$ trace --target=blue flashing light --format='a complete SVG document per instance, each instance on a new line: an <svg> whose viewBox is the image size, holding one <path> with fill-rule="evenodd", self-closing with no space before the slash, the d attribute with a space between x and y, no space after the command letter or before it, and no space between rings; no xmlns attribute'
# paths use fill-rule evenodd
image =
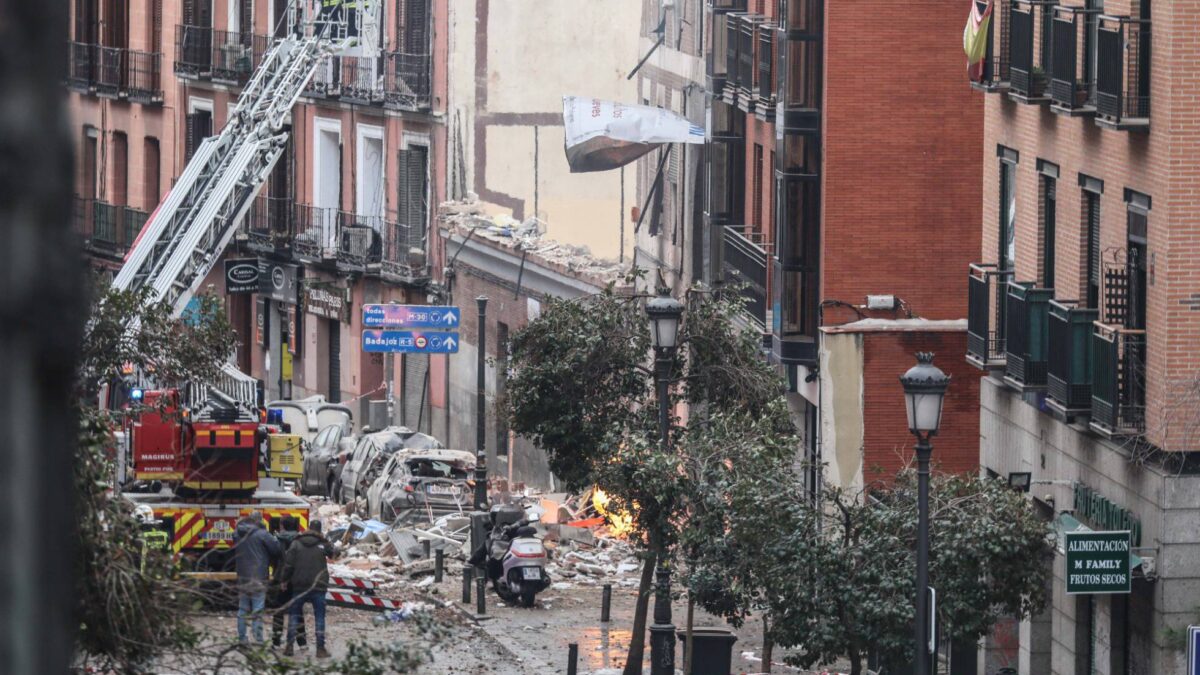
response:
<svg viewBox="0 0 1200 675"><path fill-rule="evenodd" d="M130 393L131 400L135 401L139 401L143 400L144 394L144 390L141 388L133 388Z"/></svg>

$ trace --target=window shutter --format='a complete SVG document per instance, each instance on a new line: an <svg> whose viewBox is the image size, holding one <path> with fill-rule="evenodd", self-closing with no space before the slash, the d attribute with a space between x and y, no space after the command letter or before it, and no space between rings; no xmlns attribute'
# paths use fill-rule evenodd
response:
<svg viewBox="0 0 1200 675"><path fill-rule="evenodd" d="M113 204L117 206L126 206L128 202L128 146L127 137L125 133L115 132L112 137L113 153Z"/></svg>
<svg viewBox="0 0 1200 675"><path fill-rule="evenodd" d="M189 26L197 25L196 0L184 0L183 5L183 21L184 25Z"/></svg>
<svg viewBox="0 0 1200 675"><path fill-rule="evenodd" d="M162 53L162 0L151 0L150 15L151 13L151 25L150 48L152 53Z"/></svg>
<svg viewBox="0 0 1200 675"><path fill-rule="evenodd" d="M429 53L428 44L428 0L404 0L403 9L403 29L398 36L400 43L400 52L408 54L425 54Z"/></svg>
<svg viewBox="0 0 1200 675"><path fill-rule="evenodd" d="M1099 197L1094 194L1088 192L1088 224L1087 222L1089 240L1088 245L1089 251L1088 270L1089 282L1100 285L1101 258L1100 219Z"/></svg>
<svg viewBox="0 0 1200 675"><path fill-rule="evenodd" d="M253 0L240 0L239 13L239 27L242 34L248 36L253 33Z"/></svg>
<svg viewBox="0 0 1200 675"><path fill-rule="evenodd" d="M197 143L196 137L197 113L186 114L185 121L186 126L185 137L185 156L189 161L195 152Z"/></svg>

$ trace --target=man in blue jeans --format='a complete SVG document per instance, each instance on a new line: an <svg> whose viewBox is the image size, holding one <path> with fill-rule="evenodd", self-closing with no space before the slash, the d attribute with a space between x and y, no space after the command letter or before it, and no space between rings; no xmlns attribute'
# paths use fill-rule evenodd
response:
<svg viewBox="0 0 1200 675"><path fill-rule="evenodd" d="M318 520L311 520L308 531L296 537L284 556L283 569L281 577L282 583L290 585L293 594L287 636L287 645L283 655L293 656L297 630L303 620L303 605L312 603L315 627L316 653L317 658L326 658L330 656L325 644L325 596L329 580L327 559L334 556L334 548L322 535L322 523Z"/></svg>
<svg viewBox="0 0 1200 675"><path fill-rule="evenodd" d="M236 567L239 602L237 625L239 644L247 644L247 616L251 618L256 643L263 644L263 614L270 564L278 562L283 553L282 545L263 528L263 517L261 511L255 510L238 522L235 535L234 554Z"/></svg>

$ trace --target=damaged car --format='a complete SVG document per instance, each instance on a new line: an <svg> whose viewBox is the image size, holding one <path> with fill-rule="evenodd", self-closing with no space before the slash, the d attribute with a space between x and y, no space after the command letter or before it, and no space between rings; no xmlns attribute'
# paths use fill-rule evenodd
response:
<svg viewBox="0 0 1200 675"><path fill-rule="evenodd" d="M436 438L407 428L397 426L366 434L360 437L352 452L343 466L335 493L339 503L353 502L360 499L365 502L368 490L380 475L383 468L390 456L403 449L416 449L421 450L436 449L444 447Z"/></svg>
<svg viewBox="0 0 1200 675"><path fill-rule="evenodd" d="M313 440L304 456L301 484L301 493L305 495L314 495L332 498L336 497L341 470L354 449L354 439L343 424L331 424L322 429Z"/></svg>
<svg viewBox="0 0 1200 675"><path fill-rule="evenodd" d="M367 509L370 516L388 523L407 510L415 509L434 515L460 512L471 508L473 489L472 477L475 467L475 457L472 453L460 450L438 449L405 449L390 455L378 478L367 491Z"/></svg>

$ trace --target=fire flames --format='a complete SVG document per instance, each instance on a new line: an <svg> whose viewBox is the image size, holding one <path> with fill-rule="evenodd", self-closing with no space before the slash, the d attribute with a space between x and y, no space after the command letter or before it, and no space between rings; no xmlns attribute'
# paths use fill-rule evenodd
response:
<svg viewBox="0 0 1200 675"><path fill-rule="evenodd" d="M597 513L606 518L611 534L623 538L632 532L632 518L629 514L609 506L611 499L601 488L595 487L592 494L592 503Z"/></svg>

